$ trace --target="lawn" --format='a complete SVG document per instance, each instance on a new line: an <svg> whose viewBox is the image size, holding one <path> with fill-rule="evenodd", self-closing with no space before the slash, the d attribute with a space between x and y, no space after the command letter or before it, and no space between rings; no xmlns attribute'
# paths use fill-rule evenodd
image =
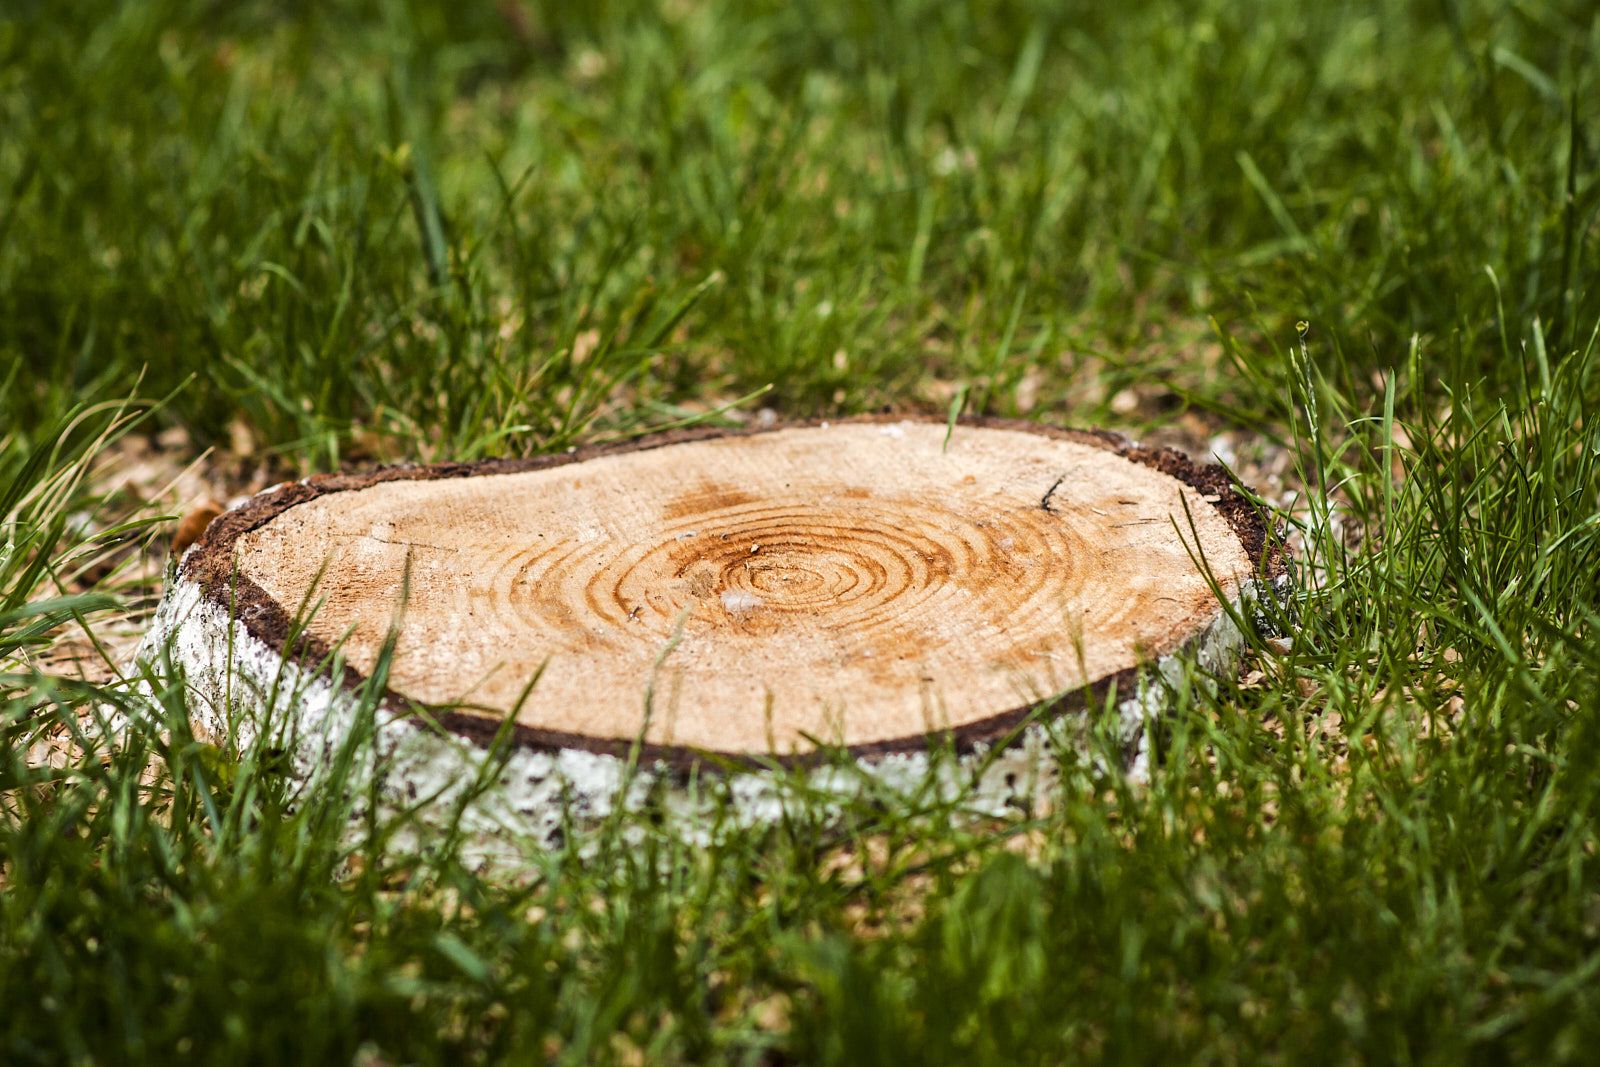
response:
<svg viewBox="0 0 1600 1067"><path fill-rule="evenodd" d="M1589 1061L1600 1042L1600 60L1600 10L1583 0L1288 3L1284 0L705 2L4 0L0 24L0 1062L556 1062ZM1227 461L1291 533L1298 559L1292 642L1252 632L1245 673L1173 698L1143 784L1119 774L1095 725L1054 793L1008 819L972 819L955 802L874 801L701 845L618 827L528 858L519 878L475 870L452 838L411 846L402 826L373 822L346 834L348 797L292 797L267 750L224 751L192 738L177 678L128 659L161 593L177 519L209 497L223 503L286 478L388 462L536 454L668 427L887 409L1106 427Z"/></svg>

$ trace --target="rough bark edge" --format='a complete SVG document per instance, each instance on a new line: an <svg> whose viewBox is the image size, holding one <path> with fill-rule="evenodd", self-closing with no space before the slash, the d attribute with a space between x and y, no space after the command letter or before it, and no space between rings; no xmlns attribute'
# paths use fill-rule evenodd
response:
<svg viewBox="0 0 1600 1067"><path fill-rule="evenodd" d="M542 456L427 465L395 465L361 473L320 475L267 490L214 520L181 562L177 580L196 584L204 601L227 612L250 637L302 669L331 670L333 649L320 640L300 632L288 648L296 629L291 612L234 569L234 549L238 539L294 507L331 494L362 489L388 481L425 481L544 470L600 457L706 440L853 423L946 422L934 416L889 413L833 419L794 420L746 429L699 428L660 432L621 442L596 444ZM1025 432L1099 448L1164 473L1200 492L1228 523L1257 573L1256 585L1278 589L1286 580L1288 557L1279 540L1269 539L1267 524L1258 509L1233 487L1229 474L1218 464L1199 464L1174 449L1142 447L1111 431L1057 428L1018 420L979 417L959 420L956 427ZM960 753L1005 737L1033 715L1058 716L1104 703L1109 693L1128 691L1151 666L1147 661L1106 676L1047 702L1027 704L945 731L850 746L846 751L857 759L927 751L929 744L953 744ZM706 761L731 765L808 765L827 758L825 752L764 756L601 738L516 724L510 730L517 746L556 752L576 750L686 767ZM486 743L501 730L500 719L482 714L433 708L432 719L468 740ZM384 690L382 707L393 716L414 715L415 702L392 690ZM354 667L343 665L339 682L352 692L367 680ZM1202 641L1193 636L1157 657L1162 660ZM1220 619L1232 610L1218 606Z"/></svg>

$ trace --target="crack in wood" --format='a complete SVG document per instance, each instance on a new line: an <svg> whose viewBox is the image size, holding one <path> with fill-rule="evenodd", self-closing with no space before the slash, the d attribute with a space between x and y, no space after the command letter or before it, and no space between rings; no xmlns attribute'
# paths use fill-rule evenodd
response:
<svg viewBox="0 0 1600 1067"><path fill-rule="evenodd" d="M369 533L361 534L355 534L333 531L328 535L338 540L349 541L358 541L365 540L396 547L411 548L420 548L443 552L460 553L460 547L434 544L420 541L398 540L373 535Z"/></svg>

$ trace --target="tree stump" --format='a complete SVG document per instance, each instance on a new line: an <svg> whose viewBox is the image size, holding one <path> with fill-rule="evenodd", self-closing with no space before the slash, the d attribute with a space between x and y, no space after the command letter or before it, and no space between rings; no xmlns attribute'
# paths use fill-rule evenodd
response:
<svg viewBox="0 0 1600 1067"><path fill-rule="evenodd" d="M633 758L650 779L714 762L736 776L760 776L754 765L803 764L825 749L872 770L921 768L934 741L970 755L1016 737L1029 716L1104 705L1110 690L1135 734L1151 704L1140 673L1170 668L1187 648L1213 669L1226 669L1239 638L1222 601L1237 601L1253 582L1282 574L1259 517L1218 468L1198 466L1173 451L1138 449L1113 436L1002 422L866 418L739 432L677 432L545 457L324 476L270 490L218 518L183 560L145 649L168 643L196 693L197 726L245 741L264 728L283 730L300 771L312 778L349 724L356 698L394 635L384 694L386 787L399 799L450 787L507 720L512 751L492 822L542 838L560 824L563 804L595 816L611 809Z"/></svg>

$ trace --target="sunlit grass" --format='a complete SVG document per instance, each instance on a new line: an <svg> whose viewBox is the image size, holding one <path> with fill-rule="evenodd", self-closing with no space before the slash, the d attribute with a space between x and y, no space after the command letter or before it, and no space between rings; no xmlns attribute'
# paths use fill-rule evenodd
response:
<svg viewBox="0 0 1600 1067"><path fill-rule="evenodd" d="M0 1059L435 1062L459 1059L1060 1062L1078 1059L1580 1060L1600 1042L1600 352L1597 16L1588 3L1146 4L756 3L22 3L0 8L0 1010ZM1181 696L1157 733L1148 785L1113 774L1110 737L1066 758L1061 789L1012 819L974 822L941 805L874 804L694 845L665 833L607 834L528 858L527 878L484 876L450 843L412 848L400 823L347 832L350 797L290 794L265 747L227 752L194 738L174 679L81 678L42 657L64 634L88 641L147 611L159 584L163 504L108 489L94 466L128 437L166 430L282 476L353 464L533 453L699 418L830 415L886 405L1158 432L1247 430L1293 459L1283 516L1301 553L1289 644L1253 634L1247 675ZM102 721L137 702L134 730L109 746Z"/></svg>

